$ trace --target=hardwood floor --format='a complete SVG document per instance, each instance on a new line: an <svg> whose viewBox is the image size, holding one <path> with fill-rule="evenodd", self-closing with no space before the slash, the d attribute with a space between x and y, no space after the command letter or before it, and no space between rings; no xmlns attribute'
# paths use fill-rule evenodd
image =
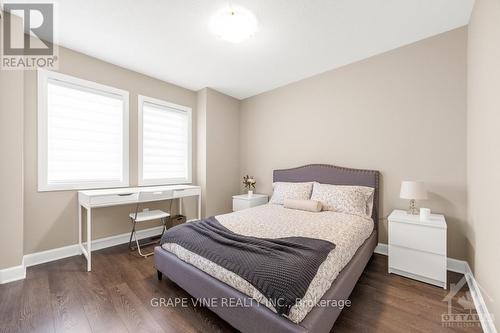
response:
<svg viewBox="0 0 500 333"><path fill-rule="evenodd" d="M28 268L26 280L0 285L0 332L234 332L234 329L206 308L193 306L189 302L187 307L151 306L151 299L157 298L190 297L182 289L164 277L162 281L158 281L152 258L144 259L131 254L125 246L118 246L93 253L93 273L84 272L84 259L79 256ZM481 328L477 324L470 327L443 327L441 315L448 313L448 303L442 300L450 291L387 273L387 257L375 254L351 295L352 306L344 309L333 328L334 332L480 332ZM463 306L467 289L467 284L451 299L451 313L470 313ZM449 273L449 282L456 283L463 277L459 274Z"/></svg>

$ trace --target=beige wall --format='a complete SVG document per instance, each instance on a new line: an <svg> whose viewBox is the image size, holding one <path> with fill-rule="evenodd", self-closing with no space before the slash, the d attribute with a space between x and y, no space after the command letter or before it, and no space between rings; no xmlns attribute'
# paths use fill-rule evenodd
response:
<svg viewBox="0 0 500 333"><path fill-rule="evenodd" d="M0 269L21 265L23 253L23 126L23 71L8 71L0 70L0 154L1 158L0 165L0 211L2 215L0 223ZM0 36L2 32L2 24L0 24Z"/></svg>
<svg viewBox="0 0 500 333"><path fill-rule="evenodd" d="M27 254L77 243L77 191L37 192L37 139L36 132L37 106L36 71L26 71L24 78L25 105L24 150L25 157L24 170L24 253ZM194 127L196 130L196 93L192 91L154 79L137 73L96 59L65 48L59 48L59 72L126 90L130 92L130 164L130 186L137 185L137 95L141 94L183 105L193 108ZM128 213L134 210L133 205L98 209L93 211L93 227L92 232L93 238L99 238L129 232ZM193 216L195 204L194 199L187 203L191 218ZM168 208L167 202L148 204L150 208L159 207ZM196 175L196 158L193 159L193 175ZM196 146L192 155L196 157ZM143 227L150 227L155 225L151 224Z"/></svg>
<svg viewBox="0 0 500 333"><path fill-rule="evenodd" d="M468 176L469 229L467 235L469 247L469 262L472 266L476 278L483 290L483 295L489 310L494 315L497 329L500 329L500 289L498 285L498 277L500 273L500 268L498 264L500 227L498 209L500 195L498 189L500 185L500 33L500 0L476 0L475 6L469 27L468 62L468 110L467 114Z"/></svg>
<svg viewBox="0 0 500 333"><path fill-rule="evenodd" d="M199 126L198 125L199 143L198 157L200 161L198 170L199 182L204 191L204 198L202 204L203 216L211 216L230 212L232 208L232 195L239 194L239 108L240 104L238 100L209 88L206 88L198 92Z"/></svg>
<svg viewBox="0 0 500 333"><path fill-rule="evenodd" d="M449 257L465 259L466 180L465 125L466 109L466 28L461 28L378 56L306 79L241 101L241 173L256 176L258 192L271 193L272 169L293 167L311 163L325 163L357 168L378 169L382 174L382 197L381 205L384 219L379 228L381 242L387 243L386 217L394 208L405 208L408 203L398 198L401 179L424 179L430 192L430 200L418 203L447 216Z"/></svg>
<svg viewBox="0 0 500 333"><path fill-rule="evenodd" d="M209 111L207 121L207 189L206 193L207 199L207 206L206 215L210 216L225 213L232 211L232 196L239 193L239 158L240 154L239 147L239 138L240 134L239 121L239 100L220 93L212 89L208 89L207 94L207 107Z"/></svg>
<svg viewBox="0 0 500 333"><path fill-rule="evenodd" d="M202 191L201 214L205 217L207 196L206 197L207 181L207 165L206 161L207 155L207 116L207 93L208 89L205 88L197 92L197 162L197 184L201 187Z"/></svg>

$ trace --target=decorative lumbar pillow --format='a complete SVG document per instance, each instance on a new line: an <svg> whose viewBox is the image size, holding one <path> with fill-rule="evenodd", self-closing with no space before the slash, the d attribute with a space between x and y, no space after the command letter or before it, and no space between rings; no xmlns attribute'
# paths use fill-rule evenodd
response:
<svg viewBox="0 0 500 333"><path fill-rule="evenodd" d="M302 210L312 212L319 212L322 210L322 206L321 202L313 200L305 200L289 199L285 199L284 202L284 207L287 208L291 209Z"/></svg>
<svg viewBox="0 0 500 333"><path fill-rule="evenodd" d="M283 205L285 199L308 200L311 195L313 184L312 182L301 183L285 182L274 182L273 185L273 193L269 203L274 204L278 204Z"/></svg>
<svg viewBox="0 0 500 333"><path fill-rule="evenodd" d="M374 189L370 187L360 186L349 186L314 183L314 185L311 200L315 200L320 201L324 210L339 212L363 216L370 216L370 199L373 195Z"/></svg>

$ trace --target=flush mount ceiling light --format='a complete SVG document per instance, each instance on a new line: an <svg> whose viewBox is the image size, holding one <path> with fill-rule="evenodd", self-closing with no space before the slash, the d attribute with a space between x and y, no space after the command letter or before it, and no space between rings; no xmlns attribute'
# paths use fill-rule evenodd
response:
<svg viewBox="0 0 500 333"><path fill-rule="evenodd" d="M212 18L210 23L210 27L213 33L224 40L235 43L238 43L252 36L257 30L257 20L254 14L245 8L233 6L228 6L216 12Z"/></svg>

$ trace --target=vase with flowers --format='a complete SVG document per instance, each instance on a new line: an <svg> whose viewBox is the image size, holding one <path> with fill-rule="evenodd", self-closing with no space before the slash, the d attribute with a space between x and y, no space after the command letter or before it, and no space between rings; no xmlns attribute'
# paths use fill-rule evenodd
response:
<svg viewBox="0 0 500 333"><path fill-rule="evenodd" d="M247 175L243 177L243 184L245 188L248 192L248 196L250 197L253 196L253 189L255 189L255 186L256 182L253 176L252 176Z"/></svg>

